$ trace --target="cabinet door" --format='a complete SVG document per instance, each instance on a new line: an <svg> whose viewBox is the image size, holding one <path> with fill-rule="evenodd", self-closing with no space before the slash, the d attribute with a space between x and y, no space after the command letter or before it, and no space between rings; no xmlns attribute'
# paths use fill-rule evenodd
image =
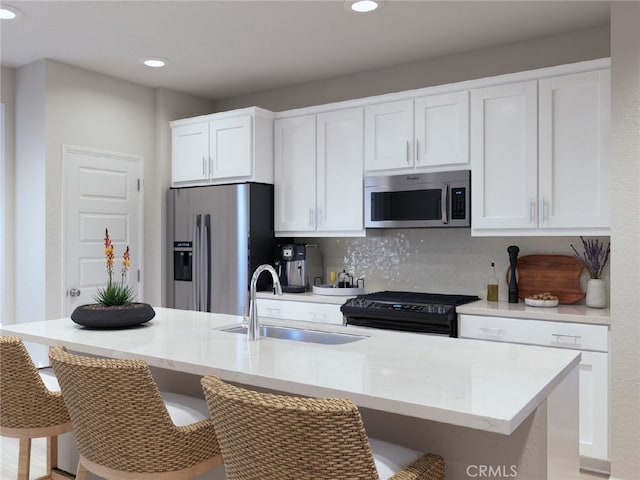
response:
<svg viewBox="0 0 640 480"><path fill-rule="evenodd" d="M540 227L587 228L605 228L610 226L609 187L609 176L610 70L603 70L566 75L539 80L539 203Z"/></svg>
<svg viewBox="0 0 640 480"><path fill-rule="evenodd" d="M239 116L216 119L210 122L210 144L211 178L216 179L251 176L253 154L252 116L250 115L243 115Z"/></svg>
<svg viewBox="0 0 640 480"><path fill-rule="evenodd" d="M172 183L175 184L181 182L200 181L208 179L209 149L209 130L208 121L200 124L194 124L178 126L172 129Z"/></svg>
<svg viewBox="0 0 640 480"><path fill-rule="evenodd" d="M276 234L285 234L291 232L304 232L315 231L316 227L315 217L316 197L316 118L314 114L305 116L279 119L274 122L274 176L275 228Z"/></svg>
<svg viewBox="0 0 640 480"><path fill-rule="evenodd" d="M413 168L412 154L413 126L413 99L372 105L365 107L365 165L366 171L382 171L387 170Z"/></svg>
<svg viewBox="0 0 640 480"><path fill-rule="evenodd" d="M414 104L415 152L415 168L437 166L464 165L469 163L469 93L465 91L456 93L430 96L416 99Z"/></svg>
<svg viewBox="0 0 640 480"><path fill-rule="evenodd" d="M537 192L537 81L477 89L471 92L471 160L473 173L472 178L472 229L524 228L535 228L537 224L536 212Z"/></svg>
<svg viewBox="0 0 640 480"><path fill-rule="evenodd" d="M608 417L609 413L608 406L608 359L606 353L590 352L583 351L580 366L580 455L589 457L608 460Z"/></svg>
<svg viewBox="0 0 640 480"><path fill-rule="evenodd" d="M317 117L317 231L340 232L348 231L361 232L364 228L363 217L363 108L354 108L319 114Z"/></svg>

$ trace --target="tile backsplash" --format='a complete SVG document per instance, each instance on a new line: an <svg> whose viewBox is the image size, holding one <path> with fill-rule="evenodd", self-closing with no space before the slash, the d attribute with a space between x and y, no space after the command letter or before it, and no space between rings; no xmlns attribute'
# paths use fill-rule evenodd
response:
<svg viewBox="0 0 640 480"><path fill-rule="evenodd" d="M478 295L481 299L486 297L486 284L490 271L490 262L494 259L497 274L500 281L499 300L507 301L507 286L505 277L509 264L507 249L510 245L517 245L520 249L519 256L534 254L550 254L573 255L570 244L574 244L580 252L581 243L579 237L470 237L470 229L385 229L375 231L369 230L365 238L297 238L296 242L317 244L322 251L325 279L329 279L329 272L346 270L356 278L364 278L367 292L383 290L397 290ZM585 270L581 279L585 291L588 277ZM608 285L608 270L604 276ZM608 237L600 238L607 243Z"/></svg>

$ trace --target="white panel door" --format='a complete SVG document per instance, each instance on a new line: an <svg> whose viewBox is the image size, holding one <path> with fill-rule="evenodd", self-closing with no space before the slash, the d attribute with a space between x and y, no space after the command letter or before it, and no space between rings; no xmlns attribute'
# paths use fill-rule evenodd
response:
<svg viewBox="0 0 640 480"><path fill-rule="evenodd" d="M286 234L292 232L310 232L316 230L316 115L308 115L307 116L279 119L274 122L274 199L275 207L274 216L275 230L276 234Z"/></svg>
<svg viewBox="0 0 640 480"><path fill-rule="evenodd" d="M471 160L473 173L472 178L472 228L535 228L537 224L536 210L537 198L537 81L477 89L471 92Z"/></svg>
<svg viewBox="0 0 640 480"><path fill-rule="evenodd" d="M317 114L317 231L332 232L362 232L364 228L363 213L363 108L349 109Z"/></svg>
<svg viewBox="0 0 640 480"><path fill-rule="evenodd" d="M172 128L172 183L199 181L208 179L209 173L209 125L207 121L199 124L193 124L180 126Z"/></svg>
<svg viewBox="0 0 640 480"><path fill-rule="evenodd" d="M581 351L582 357L580 365L580 454L589 457L608 460L608 418L609 414L608 403L608 353L591 352Z"/></svg>
<svg viewBox="0 0 640 480"><path fill-rule="evenodd" d="M540 227L596 228L610 226L609 179L610 70L601 70L567 75L539 80L539 223Z"/></svg>
<svg viewBox="0 0 640 480"><path fill-rule="evenodd" d="M469 163L469 91L429 96L416 99L414 103L415 153L415 168L437 166L465 165Z"/></svg>
<svg viewBox="0 0 640 480"><path fill-rule="evenodd" d="M365 168L366 172L413 168L413 155L412 151L413 135L413 99L365 106Z"/></svg>
<svg viewBox="0 0 640 480"><path fill-rule="evenodd" d="M105 287L108 282L104 249L104 235L107 228L115 251L115 259L113 281L121 281L121 260L127 244L130 248L131 264L126 282L138 292L137 300L141 302L141 292L138 274L142 259L141 238L142 212L141 193L138 189L138 183L141 179L142 157L123 155L64 146L63 153L65 184L63 207L64 236L64 252L65 314L69 316L76 306L95 302L93 298L98 287Z"/></svg>
<svg viewBox="0 0 640 480"><path fill-rule="evenodd" d="M252 176L253 147L252 136L252 115L246 115L212 120L210 124L209 136L211 169L210 178L215 179Z"/></svg>

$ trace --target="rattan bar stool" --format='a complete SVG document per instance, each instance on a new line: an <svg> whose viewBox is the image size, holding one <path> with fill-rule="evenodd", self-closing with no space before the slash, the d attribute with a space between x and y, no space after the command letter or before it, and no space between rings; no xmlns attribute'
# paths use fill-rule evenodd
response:
<svg viewBox="0 0 640 480"><path fill-rule="evenodd" d="M378 440L368 439L359 411L354 403L347 399L295 397L256 392L228 384L211 374L201 380L224 460L227 480L323 480L348 479L429 480L444 479L445 462L441 456L419 452Z"/></svg>
<svg viewBox="0 0 640 480"><path fill-rule="evenodd" d="M31 442L33 438L47 437L47 473L37 480L54 478L53 469L57 468L57 455L58 435L72 431L72 424L54 376L46 374L36 368L21 339L13 336L0 336L0 435L19 439L18 480L28 480L30 472Z"/></svg>
<svg viewBox="0 0 640 480"><path fill-rule="evenodd" d="M50 349L49 357L58 378L74 429L80 457L76 479L85 480L89 471L108 480L146 479L151 480L177 480L193 478L222 464L222 459L216 437L213 423L207 412L200 416L201 420L178 426L168 403L180 403L188 397L175 394L171 396L173 402L165 403L145 361L86 357L69 353L63 346Z"/></svg>

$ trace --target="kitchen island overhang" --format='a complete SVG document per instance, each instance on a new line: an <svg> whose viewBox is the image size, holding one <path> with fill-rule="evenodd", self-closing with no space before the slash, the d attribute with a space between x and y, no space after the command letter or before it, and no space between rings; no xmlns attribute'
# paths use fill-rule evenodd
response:
<svg viewBox="0 0 640 480"><path fill-rule="evenodd" d="M486 437L488 444L474 447L479 451L494 443L494 450L503 449L502 444L519 436L514 453L503 457L498 451L472 454L463 439L448 439L438 447L421 435L394 433L392 428L372 426L373 431L388 432L392 440L418 448L428 446L448 460L447 471L463 473L465 463L512 461L522 474L545 468L546 474L535 478L563 478L555 472L578 471L578 368L581 354L572 351L364 329L337 327L263 319L264 323L367 335L366 339L341 345L323 345L271 338L248 343L244 335L226 332L220 328L242 322L242 317L157 308L155 319L140 327L123 330L87 330L66 319L54 320L2 327L2 333L19 335L23 340L52 346L61 344L73 351L116 358L140 358L158 369L200 376L214 373L227 381L270 390L317 397L332 396L349 398L366 411L364 416L388 425L396 415L413 419L415 427L437 430L440 436L468 436L475 443ZM457 447L470 452L457 459L451 457ZM557 444L561 439L570 445L559 454Z"/></svg>

